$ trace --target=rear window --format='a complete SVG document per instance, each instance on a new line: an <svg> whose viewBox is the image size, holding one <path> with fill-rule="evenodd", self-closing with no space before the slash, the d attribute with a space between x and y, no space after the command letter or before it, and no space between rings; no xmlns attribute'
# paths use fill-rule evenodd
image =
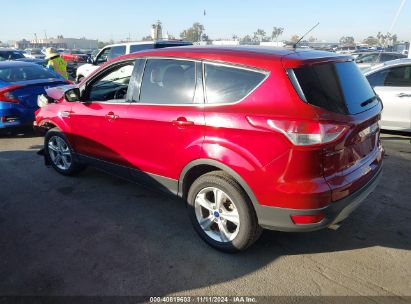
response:
<svg viewBox="0 0 411 304"><path fill-rule="evenodd" d="M0 51L0 60L6 60L10 59L13 60L18 59L25 58L23 54L21 52L15 51Z"/></svg>
<svg viewBox="0 0 411 304"><path fill-rule="evenodd" d="M266 74L259 72L246 69L209 64L205 64L205 80L207 99L207 103L231 103L239 101L245 97L261 83L265 79Z"/></svg>
<svg viewBox="0 0 411 304"><path fill-rule="evenodd" d="M50 71L38 65L29 66L11 67L0 68L0 80L7 82L15 82L31 80L44 79L56 78L56 75Z"/></svg>
<svg viewBox="0 0 411 304"><path fill-rule="evenodd" d="M310 104L320 107L332 112L347 114L356 114L364 111L374 106L378 100L374 92L366 79L358 68L355 63L351 62L326 63L300 67L293 70L295 76L302 91L304 99Z"/></svg>

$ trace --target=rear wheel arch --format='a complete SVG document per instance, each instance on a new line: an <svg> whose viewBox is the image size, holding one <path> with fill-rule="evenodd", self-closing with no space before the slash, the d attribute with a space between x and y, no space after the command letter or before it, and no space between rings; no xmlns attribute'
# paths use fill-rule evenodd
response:
<svg viewBox="0 0 411 304"><path fill-rule="evenodd" d="M215 160L205 159L199 159L191 162L185 166L180 175L178 189L178 195L185 199L186 199L191 185L197 178L207 173L214 171L221 171L223 172L235 180L241 187L245 192L249 198L256 211L259 205L257 198L252 190L241 176L235 171L231 168L224 164L220 162Z"/></svg>

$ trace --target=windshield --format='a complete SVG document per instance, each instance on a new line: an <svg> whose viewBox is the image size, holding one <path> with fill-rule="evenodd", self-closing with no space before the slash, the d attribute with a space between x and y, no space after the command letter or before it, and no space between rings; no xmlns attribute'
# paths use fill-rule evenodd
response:
<svg viewBox="0 0 411 304"><path fill-rule="evenodd" d="M304 66L293 70L307 102L311 104L328 110L334 112L345 114L356 114L364 111L374 106L378 100L367 80L353 61L346 62L318 64L308 66Z"/></svg>

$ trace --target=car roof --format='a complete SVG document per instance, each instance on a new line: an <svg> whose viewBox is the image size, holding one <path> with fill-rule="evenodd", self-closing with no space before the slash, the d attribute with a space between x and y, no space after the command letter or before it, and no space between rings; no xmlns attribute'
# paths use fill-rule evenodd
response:
<svg viewBox="0 0 411 304"><path fill-rule="evenodd" d="M374 73L374 72L379 71L388 67L400 66L404 65L411 64L411 58L400 58L402 59L398 59L387 61L383 63L371 67L363 74L367 76Z"/></svg>
<svg viewBox="0 0 411 304"><path fill-rule="evenodd" d="M38 64L30 62L20 61L6 60L8 61L0 61L0 68L20 67L38 66L39 66Z"/></svg>
<svg viewBox="0 0 411 304"><path fill-rule="evenodd" d="M0 48L0 52L4 51L9 52L21 52L23 51L11 48Z"/></svg>
<svg viewBox="0 0 411 304"><path fill-rule="evenodd" d="M181 57L208 60L225 60L230 61L230 58L236 58L277 61L283 59L286 55L288 60L302 61L309 60L314 60L322 58L350 58L350 56L342 55L330 52L307 49L278 48L267 46L185 46L145 50L120 57L121 58L145 56L160 56Z"/></svg>
<svg viewBox="0 0 411 304"><path fill-rule="evenodd" d="M104 47L103 48L119 46L138 45L158 44L174 44L191 45L192 43L188 41L176 40L154 40L150 41L140 41L130 42L111 44Z"/></svg>

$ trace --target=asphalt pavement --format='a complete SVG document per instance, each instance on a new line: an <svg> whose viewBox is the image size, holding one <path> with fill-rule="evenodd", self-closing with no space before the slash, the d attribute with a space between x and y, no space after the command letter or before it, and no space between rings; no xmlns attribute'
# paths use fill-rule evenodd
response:
<svg viewBox="0 0 411 304"><path fill-rule="evenodd" d="M137 296L196 295L208 296L235 295L258 296L262 295L395 296L411 296L411 137L394 134L383 134L383 144L387 152L382 180L374 193L336 230L328 229L310 233L288 233L265 231L258 242L246 252L233 255L221 253L210 248L198 237L192 228L182 201L169 195L155 192L90 168L77 177L65 177L44 166L43 159L35 153L41 148L43 139L30 133L0 137L0 295L47 295L94 296L117 295Z"/></svg>

